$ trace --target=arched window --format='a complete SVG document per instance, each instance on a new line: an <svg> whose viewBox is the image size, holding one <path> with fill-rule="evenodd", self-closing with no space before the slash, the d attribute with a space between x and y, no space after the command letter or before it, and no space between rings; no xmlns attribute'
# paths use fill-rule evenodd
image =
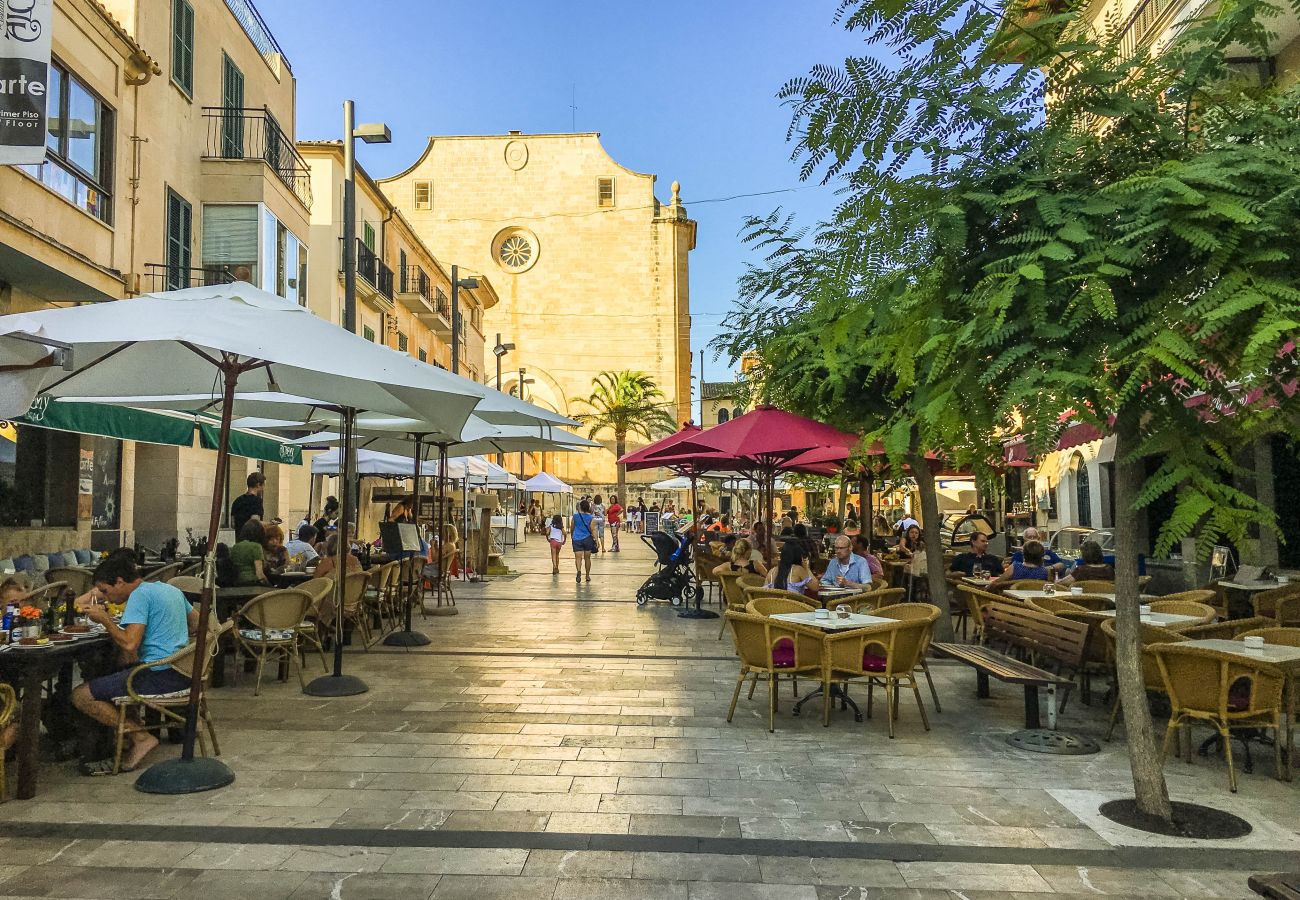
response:
<svg viewBox="0 0 1300 900"><path fill-rule="evenodd" d="M1090 480L1087 466L1081 455L1075 454L1071 462L1071 472L1074 480L1077 511L1077 524L1084 527L1092 527L1091 514Z"/></svg>
<svg viewBox="0 0 1300 900"><path fill-rule="evenodd" d="M728 410L724 407L719 408L717 416L718 424L723 424L729 421L730 416Z"/></svg>
<svg viewBox="0 0 1300 900"><path fill-rule="evenodd" d="M735 418L742 416L744 412L743 408L737 406L732 412L732 417Z"/></svg>

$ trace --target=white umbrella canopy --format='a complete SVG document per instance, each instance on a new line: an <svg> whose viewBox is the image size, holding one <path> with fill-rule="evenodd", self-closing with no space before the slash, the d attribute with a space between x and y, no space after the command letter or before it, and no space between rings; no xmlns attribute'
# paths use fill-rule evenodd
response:
<svg viewBox="0 0 1300 900"><path fill-rule="evenodd" d="M542 472L526 481L523 488L529 492L552 493L572 493L572 487L547 472Z"/></svg>
<svg viewBox="0 0 1300 900"><path fill-rule="evenodd" d="M71 372L49 367L39 391L60 397L142 398L160 395L195 395L212 400L222 397L222 385L216 369L225 354L240 360L262 363L239 373L240 393L277 393L327 401L329 405L418 417L456 431L489 389L347 332L296 304L242 282L141 296L131 300L0 316L0 336L19 334L47 338L74 346L74 362ZM22 414L23 408L0 409L0 416Z"/></svg>
<svg viewBox="0 0 1300 900"><path fill-rule="evenodd" d="M356 452L356 474L362 476L412 477L414 473L414 461L410 455L401 455L358 448ZM315 456L311 462L312 475L339 475L342 467L342 448L334 447ZM476 473L486 474L487 469L471 464L469 460L479 461L472 458L448 458L447 477L458 481ZM421 475L432 476L436 474L432 469L422 467Z"/></svg>

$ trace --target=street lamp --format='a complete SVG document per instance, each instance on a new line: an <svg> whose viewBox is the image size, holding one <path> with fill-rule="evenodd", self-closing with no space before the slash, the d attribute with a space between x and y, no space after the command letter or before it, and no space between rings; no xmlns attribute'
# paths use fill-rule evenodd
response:
<svg viewBox="0 0 1300 900"><path fill-rule="evenodd" d="M345 294L344 301L344 326L350 333L356 333L356 246L355 197L355 140L359 138L367 144L391 143L391 133L387 125L380 123L355 125L355 102L347 99L344 103L344 221L343 226Z"/></svg>
<svg viewBox="0 0 1300 900"><path fill-rule="evenodd" d="M479 287L479 281L477 277L470 276L463 279L459 277L457 264L451 266L451 313L452 325L451 370L453 374L459 374L458 368L459 362L459 338L460 324L458 292L460 288L469 289L475 289Z"/></svg>
<svg viewBox="0 0 1300 900"><path fill-rule="evenodd" d="M493 352L496 358L496 378L495 387L499 392L501 388L502 378L502 359L508 353L516 349L516 345L512 342L508 343L503 343L501 339L501 333L496 333L496 342L493 348Z"/></svg>
<svg viewBox="0 0 1300 900"><path fill-rule="evenodd" d="M525 377L526 367L519 367L518 396L521 401L526 400L525 392L526 386L535 383L535 379ZM520 479L524 480L525 456L525 451L520 450Z"/></svg>

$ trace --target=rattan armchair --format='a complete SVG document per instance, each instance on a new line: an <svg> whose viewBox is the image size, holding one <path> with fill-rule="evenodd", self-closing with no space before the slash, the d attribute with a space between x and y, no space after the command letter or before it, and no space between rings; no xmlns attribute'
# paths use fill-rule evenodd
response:
<svg viewBox="0 0 1300 900"><path fill-rule="evenodd" d="M1196 602L1184 600L1163 599L1151 601L1150 608L1152 612L1196 617L1192 621L1180 622L1166 626L1175 631L1181 631L1186 628L1213 622L1216 616L1214 608L1202 602Z"/></svg>
<svg viewBox="0 0 1300 900"><path fill-rule="evenodd" d="M1069 602L1092 612L1104 612L1114 608L1114 602L1108 597L1096 594L1080 593L1082 594L1069 593L1057 595Z"/></svg>
<svg viewBox="0 0 1300 900"><path fill-rule="evenodd" d="M1290 627L1300 626L1300 595L1296 595L1279 599L1275 603L1274 618L1279 626Z"/></svg>
<svg viewBox="0 0 1300 900"><path fill-rule="evenodd" d="M1295 647L1300 647L1300 628L1292 627L1269 627L1265 626L1239 632L1235 639L1243 639L1247 637L1262 637L1267 644Z"/></svg>
<svg viewBox="0 0 1300 900"><path fill-rule="evenodd" d="M1142 668L1144 684L1147 693L1165 694L1165 685L1151 648L1159 644L1184 642L1189 639L1181 634L1161 626L1139 623L1139 640L1142 651ZM1108 642L1109 658L1115 659L1116 625L1114 618L1107 618L1098 626ZM1120 693L1116 684L1115 696L1105 740L1110 742L1121 712Z"/></svg>
<svg viewBox="0 0 1300 900"><path fill-rule="evenodd" d="M1111 594L1115 593L1115 585L1113 581L1094 579L1075 580L1070 585L1071 588L1078 587L1086 594L1092 593Z"/></svg>
<svg viewBox="0 0 1300 900"><path fill-rule="evenodd" d="M743 612L747 601L741 586L740 579L744 573L731 571L724 571L717 574L726 610ZM718 639L721 640L726 626L726 621L724 617L720 624Z"/></svg>
<svg viewBox="0 0 1300 900"><path fill-rule="evenodd" d="M192 676L196 644L192 643L170 656L160 660L135 666L128 675L126 682L127 695L112 700L118 710L118 719L115 732L115 750L113 774L120 773L125 736L128 732L160 730L184 725L190 692L189 688L162 694L138 694L134 687L134 681L141 671L162 665L167 665L186 676ZM202 654L200 689L198 701L198 720L210 737L214 756L220 756L219 744L207 706L207 688L215 655L221 639L233 626L233 622L228 622L210 631L206 635L206 652ZM135 708L143 714L152 711L158 714L154 723L150 725L148 716L142 715L139 720L131 720L128 713ZM200 754L208 755L202 729L197 734Z"/></svg>
<svg viewBox="0 0 1300 900"><path fill-rule="evenodd" d="M755 597L745 604L743 611L748 614L767 617L776 614L810 612L818 608L793 597L764 595Z"/></svg>
<svg viewBox="0 0 1300 900"><path fill-rule="evenodd" d="M89 591L93 586L92 573L82 568L60 567L49 568L45 574L48 583L63 582L74 594L79 596Z"/></svg>
<svg viewBox="0 0 1300 900"><path fill-rule="evenodd" d="M1187 740L1186 761L1191 764L1191 726L1198 722L1211 725L1222 739L1228 771L1230 791L1236 792L1237 786L1231 746L1231 732L1235 729L1271 728L1275 734L1274 749L1277 778L1284 778L1281 754L1283 739L1282 729L1283 695L1286 679L1284 671L1269 662L1250 660L1240 655L1175 644L1159 644L1152 648L1172 708L1163 746L1163 755L1167 755L1171 740L1181 728Z"/></svg>
<svg viewBox="0 0 1300 900"><path fill-rule="evenodd" d="M929 669L927 659L933 632L933 624L942 613L939 607L930 604L916 603L900 603L892 605L879 607L873 614L877 616L905 621L927 620L931 625L926 634L925 644L920 656L919 665L925 676L937 712L942 712L941 704Z"/></svg>
<svg viewBox="0 0 1300 900"><path fill-rule="evenodd" d="M746 604L760 597L780 597L797 601L805 605L815 607L821 605L801 593L770 587L755 587L743 586L742 591L746 599Z"/></svg>
<svg viewBox="0 0 1300 900"><path fill-rule="evenodd" d="M365 572L353 572L347 574L343 586L343 605L342 616L344 627L350 626L357 632L364 650L368 651L370 642L370 632L367 611L363 601L367 586L372 576ZM322 631L333 639L336 621L335 602L335 592L330 592L323 597L318 618Z"/></svg>
<svg viewBox="0 0 1300 900"><path fill-rule="evenodd" d="M1191 626L1178 630L1180 634L1190 640L1216 639L1231 640L1258 629L1266 629L1275 625L1274 621L1265 617L1253 617L1244 619L1221 620L1217 622Z"/></svg>
<svg viewBox="0 0 1300 900"><path fill-rule="evenodd" d="M186 568L189 564L184 561L179 561L166 564L162 566L150 573L142 579L144 582L159 583L168 583L170 579L180 574L182 569Z"/></svg>
<svg viewBox="0 0 1300 900"><path fill-rule="evenodd" d="M1296 582L1252 594L1251 601L1256 615L1276 618L1278 614L1278 602L1300 598L1300 582ZM1294 604L1288 604L1288 614L1293 615L1300 610Z"/></svg>
<svg viewBox="0 0 1300 900"><path fill-rule="evenodd" d="M965 596L966 603L972 628L972 638L978 643L983 643L984 637L984 621L983 610L990 604L1010 602L1016 602L999 595L990 593L966 584L958 585L958 592Z"/></svg>
<svg viewBox="0 0 1300 900"><path fill-rule="evenodd" d="M298 629L304 650L307 645L314 646L318 651L324 668L328 671L329 665L324 653L322 636L333 627L333 623L322 621L322 609L327 599L332 596L335 590L335 583L333 578L326 576L310 579L298 585L297 589L306 592L312 597L312 601Z"/></svg>
<svg viewBox="0 0 1300 900"><path fill-rule="evenodd" d="M201 594L203 586L203 579L198 576L175 576L167 583L188 595L197 595Z"/></svg>
<svg viewBox="0 0 1300 900"><path fill-rule="evenodd" d="M46 584L31 591L23 602L30 605L37 606L43 609L48 608L51 604L59 602L68 589L68 585L63 580Z"/></svg>
<svg viewBox="0 0 1300 900"><path fill-rule="evenodd" d="M867 718L872 714L874 686L882 686L885 691L889 738L894 738L894 722L898 714L898 691L905 685L910 686L914 694L925 730L931 730L914 672L922 663L933 623L940 613L939 609L928 604L902 604L890 610L905 606L919 607L928 611L925 617L898 619L897 624L875 626L827 635L823 678L825 695L830 695L830 683L866 679L868 689ZM829 704L823 711L824 725L829 723Z"/></svg>
<svg viewBox="0 0 1300 900"><path fill-rule="evenodd" d="M884 587L853 595L838 601L842 603L851 603L854 612L861 614L872 614L876 610L882 607L899 603L903 600L906 594L906 588L894 588Z"/></svg>
<svg viewBox="0 0 1300 900"><path fill-rule="evenodd" d="M304 686L300 656L302 638L301 627L315 600L314 595L298 588L267 591L251 599L236 613L235 620L238 625L236 632L237 645L242 652L256 660L256 678L254 696L259 695L265 664L268 659L283 660L297 670L300 683Z"/></svg>
<svg viewBox="0 0 1300 900"><path fill-rule="evenodd" d="M1032 598L1026 601L1026 605L1031 609L1050 614L1058 614L1064 612L1088 612L1087 608L1062 597L1043 597L1041 598Z"/></svg>
<svg viewBox="0 0 1300 900"><path fill-rule="evenodd" d="M765 576L754 573L745 572L739 575L738 582L742 593L748 588L760 588L765 586Z"/></svg>
<svg viewBox="0 0 1300 900"><path fill-rule="evenodd" d="M741 665L727 719L731 723L745 678L753 672L754 678L748 695L751 700L759 675L766 676L769 692L769 732L774 732L774 719L778 701L777 694L778 679L782 677L796 678L801 674L822 677L824 636L821 630L760 616L728 611L724 615L732 626L736 649ZM824 697L824 703L830 704L830 697Z"/></svg>
<svg viewBox="0 0 1300 900"><path fill-rule="evenodd" d="M1022 590L1042 590L1047 581L1036 579L1022 579L1014 582L1009 586L1013 589Z"/></svg>

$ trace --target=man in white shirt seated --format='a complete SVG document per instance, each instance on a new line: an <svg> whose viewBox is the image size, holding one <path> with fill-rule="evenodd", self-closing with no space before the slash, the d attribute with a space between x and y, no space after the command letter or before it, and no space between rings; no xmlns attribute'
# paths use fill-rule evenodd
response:
<svg viewBox="0 0 1300 900"><path fill-rule="evenodd" d="M318 534L316 528L310 525L304 525L299 528L297 538L288 542L285 546L291 566L296 567L306 565L315 561L319 556L314 547Z"/></svg>

